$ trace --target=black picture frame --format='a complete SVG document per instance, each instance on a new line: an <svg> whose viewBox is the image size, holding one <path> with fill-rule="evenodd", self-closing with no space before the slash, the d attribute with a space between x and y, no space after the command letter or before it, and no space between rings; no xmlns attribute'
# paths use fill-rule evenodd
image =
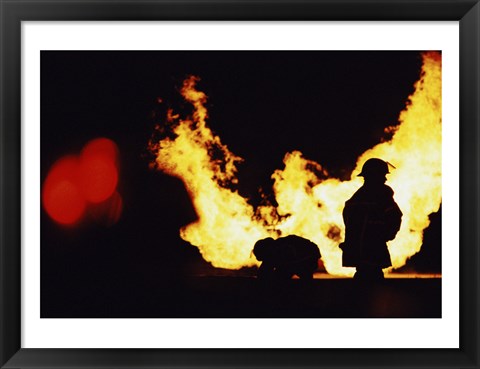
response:
<svg viewBox="0 0 480 369"><path fill-rule="evenodd" d="M480 6L477 0L340 0L333 1L305 0L250 1L246 0L182 0L178 1L160 0L119 1L99 0L82 1L70 0L0 0L1 32L0 167L0 295L0 364L2 368L92 367L223 368L321 368L334 367L457 368L479 368L479 233L478 229L479 191L479 102ZM460 27L460 243L460 349L455 349L273 349L25 349L21 347L21 126L21 21L76 21L80 20L99 21L200 20L269 20L388 21L459 21Z"/></svg>

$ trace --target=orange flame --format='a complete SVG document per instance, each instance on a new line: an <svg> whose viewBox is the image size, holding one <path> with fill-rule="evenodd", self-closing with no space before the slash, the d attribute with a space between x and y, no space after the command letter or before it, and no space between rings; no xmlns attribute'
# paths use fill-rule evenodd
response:
<svg viewBox="0 0 480 369"><path fill-rule="evenodd" d="M176 139L167 138L151 146L157 153L156 166L168 174L182 178L191 195L199 220L181 230L181 237L199 248L204 258L215 266L234 269L249 265L254 265L257 261L250 255L255 241L268 235L261 225L252 220L255 211L242 196L225 186L236 182L236 163L243 160L232 154L216 135L206 126L207 111L205 107L206 95L202 92L194 90L198 77L190 77L185 81L181 92L184 98L194 106L193 119L181 119L169 112L168 119L170 123L175 122L173 130ZM211 151L220 152L222 159L212 160Z"/></svg>
<svg viewBox="0 0 480 369"><path fill-rule="evenodd" d="M305 159L301 152L295 151L284 155L284 170L276 170L273 174L275 195L278 206L264 205L255 209L236 191L230 188L236 181L237 163L243 160L234 155L208 127L206 123L208 115L205 105L207 97L203 92L196 90L197 77L189 77L184 83L180 94L195 107L192 117L183 119L169 111L166 124L171 126L174 135L150 144L150 149L156 154L155 167L169 174L184 180L200 219L180 230L181 237L199 248L204 258L217 267L234 269L259 264L251 254L252 247L257 240L269 236L277 237L293 234L309 239L319 246L326 269L329 273L339 275L353 275L354 269L341 267L341 251L338 246L345 236L342 212L345 201L361 186L362 180L357 176L364 162L371 157L379 157L394 164L396 168L388 177L388 184L395 190L395 199L404 213L401 229L396 238L388 244L394 269L403 266L407 259L419 251L422 245L423 231L429 224L429 214L438 211L441 203L441 106L441 54L434 52L422 53L423 60L422 73L405 109L400 113L398 126L389 127L385 130L393 136L390 140L379 144L360 156L349 182L327 177L328 173L318 163ZM326 179L318 177L316 173L321 173ZM166 127L157 127L160 131Z"/></svg>

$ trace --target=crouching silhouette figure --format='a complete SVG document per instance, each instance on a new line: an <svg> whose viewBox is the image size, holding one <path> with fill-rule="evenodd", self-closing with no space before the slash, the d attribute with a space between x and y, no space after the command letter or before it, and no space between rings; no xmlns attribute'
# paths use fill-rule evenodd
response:
<svg viewBox="0 0 480 369"><path fill-rule="evenodd" d="M292 235L278 239L268 238L257 241L254 247L253 252L258 261L262 262L259 268L257 278L268 281L282 281L289 280L295 275L305 280L312 280L314 271L318 268L318 260L321 256L317 245L308 240L298 236Z"/></svg>

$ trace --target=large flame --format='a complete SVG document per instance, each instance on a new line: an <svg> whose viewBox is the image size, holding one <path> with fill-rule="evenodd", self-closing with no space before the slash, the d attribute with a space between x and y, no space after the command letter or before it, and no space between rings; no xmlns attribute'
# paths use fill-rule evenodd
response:
<svg viewBox="0 0 480 369"><path fill-rule="evenodd" d="M182 119L170 110L165 123L156 127L162 138L150 143L150 149L156 154L155 165L158 169L183 179L200 219L180 230L181 237L199 248L204 258L217 267L234 269L259 264L251 253L255 241L268 236L278 237L294 234L310 239L319 246L325 267L329 273L339 275L353 275L354 269L341 267L341 251L338 246L345 236L342 212L345 201L363 184L357 176L364 162L371 157L378 157L395 165L396 169L389 175L387 184L395 190L395 198L403 213L402 226L396 238L388 244L394 269L400 267L421 248L424 229L428 227L430 214L439 210L441 202L441 116L442 112L441 85L441 54L434 52L422 53L423 61L422 72L415 86L415 90L399 117L399 124L385 129L392 139L381 143L361 155L349 181L328 178L328 173L317 163L307 159L298 151L287 153L284 158L285 168L273 172L275 198L278 206L264 205L255 209L233 188L236 182L237 163L243 160L234 155L209 128L206 123L208 114L205 104L207 96L196 89L197 77L189 77L184 83L181 94L195 108L191 117Z"/></svg>
<svg viewBox="0 0 480 369"><path fill-rule="evenodd" d="M198 221L181 230L181 237L199 248L204 258L215 266L236 269L256 263L251 256L251 250L256 240L268 236L267 232L258 222L251 220L254 216L254 210L245 199L228 186L236 182L236 163L243 160L232 154L216 135L206 126L207 112L205 107L206 95L202 92L195 90L196 77L191 77L185 81L181 92L184 98L194 106L193 118L183 120L169 111L167 122L172 128L174 139L166 138L157 143L152 143L151 147L157 152L156 163L157 167L171 175L180 177L184 182L190 194L199 218Z"/></svg>

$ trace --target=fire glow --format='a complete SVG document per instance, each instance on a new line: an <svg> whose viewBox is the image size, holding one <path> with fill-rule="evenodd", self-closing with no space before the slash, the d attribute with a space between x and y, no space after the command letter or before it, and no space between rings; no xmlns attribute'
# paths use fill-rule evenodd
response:
<svg viewBox="0 0 480 369"><path fill-rule="evenodd" d="M286 153L284 160L285 167L272 173L274 183L273 190L278 206L264 205L254 209L231 185L236 183L237 164L243 160L233 154L207 126L208 111L205 107L207 96L196 88L197 77L190 77L184 81L181 94L194 108L193 114L184 119L170 110L164 123L155 128L163 134L161 140L150 142L149 148L155 155L154 167L183 180L199 217L197 221L182 228L179 233L183 239L198 247L204 259L216 267L235 269L260 264L251 253L255 241L267 237L280 237L294 234L309 239L319 246L326 271L331 274L348 276L354 274L354 269L341 267L342 253L338 246L345 236L342 212L345 201L363 184L357 176L364 162L371 157L378 157L395 165L396 169L388 176L387 184L395 190L395 199L403 213L402 226L395 239L388 243L394 269L403 266L409 258L420 250L423 239L423 231L429 226L429 215L439 210L441 202L442 95L441 88L441 54L434 52L422 53L423 62L421 75L415 85L415 89L398 118L399 124L384 129L391 138L366 151L358 159L349 181L341 181L335 178L328 178L328 174L319 163L306 159L300 151ZM321 179L317 176L319 172L323 174Z"/></svg>

